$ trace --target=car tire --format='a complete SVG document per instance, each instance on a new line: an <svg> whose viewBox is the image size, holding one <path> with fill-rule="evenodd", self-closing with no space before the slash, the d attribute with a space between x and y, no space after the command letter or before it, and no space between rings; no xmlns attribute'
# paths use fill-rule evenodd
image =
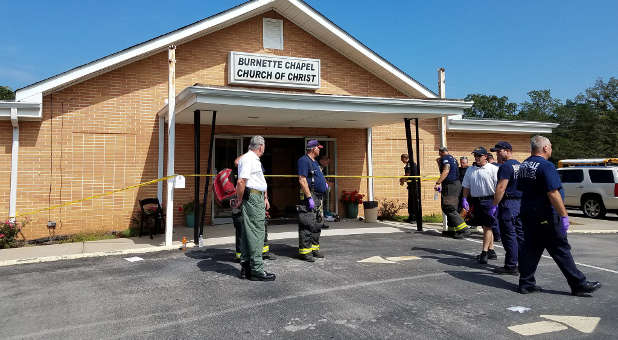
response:
<svg viewBox="0 0 618 340"><path fill-rule="evenodd" d="M603 203L601 199L597 197L590 196L583 199L581 208L583 212L587 217L594 218L603 218L606 214L606 210Z"/></svg>

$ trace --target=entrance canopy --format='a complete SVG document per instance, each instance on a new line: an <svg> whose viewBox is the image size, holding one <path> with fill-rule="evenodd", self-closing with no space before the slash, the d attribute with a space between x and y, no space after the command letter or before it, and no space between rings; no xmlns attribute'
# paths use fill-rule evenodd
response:
<svg viewBox="0 0 618 340"><path fill-rule="evenodd" d="M411 99L385 98L281 92L252 89L204 86L197 85L185 88L176 98L175 116L176 124L193 124L194 110L218 111L217 125L297 127L362 128L402 122L403 118L433 118L463 114L463 110L472 106L472 102L448 99ZM159 112L160 116L167 117L168 107L164 106ZM210 120L205 116L200 119L202 124L210 124Z"/></svg>

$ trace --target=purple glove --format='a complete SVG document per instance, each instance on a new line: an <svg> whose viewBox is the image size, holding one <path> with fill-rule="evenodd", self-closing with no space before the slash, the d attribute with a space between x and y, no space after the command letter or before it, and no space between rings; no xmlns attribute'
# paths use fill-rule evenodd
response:
<svg viewBox="0 0 618 340"><path fill-rule="evenodd" d="M325 191L326 193L329 189L329 186L327 182L325 182Z"/></svg>
<svg viewBox="0 0 618 340"><path fill-rule="evenodd" d="M566 236L566 234L570 224L568 217L569 216L562 216L561 218L560 216L561 230Z"/></svg>
<svg viewBox="0 0 618 340"><path fill-rule="evenodd" d="M467 198L464 197L462 200L462 206L465 210L469 211L470 209L469 202L468 204Z"/></svg>
<svg viewBox="0 0 618 340"><path fill-rule="evenodd" d="M308 200L308 207L310 210L314 210L315 208L315 203L312 197L309 197Z"/></svg>
<svg viewBox="0 0 618 340"><path fill-rule="evenodd" d="M492 216L496 216L497 211L497 207L496 205L492 205L489 211L489 214Z"/></svg>

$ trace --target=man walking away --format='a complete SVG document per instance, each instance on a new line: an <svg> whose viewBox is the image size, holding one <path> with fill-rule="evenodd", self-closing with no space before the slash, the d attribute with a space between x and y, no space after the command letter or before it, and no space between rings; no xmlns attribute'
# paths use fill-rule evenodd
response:
<svg viewBox="0 0 618 340"><path fill-rule="evenodd" d="M441 206L442 210L447 217L448 232L452 232L453 237L458 238L462 238L468 226L460 215L457 210L459 203L459 198L461 191L461 183L459 179L458 168L455 159L449 153L447 148L443 146L439 148L440 159L439 160L440 172L441 174L435 185L434 190L442 193L441 198Z"/></svg>
<svg viewBox="0 0 618 340"><path fill-rule="evenodd" d="M265 234L265 211L270 208L267 195L267 185L263 173L263 169L259 158L263 155L265 148L265 139L260 136L253 136L250 141L249 151L241 157L238 164L237 199L236 208L241 206L243 232L242 230L241 274L253 281L275 281L275 274L264 271L262 256Z"/></svg>
<svg viewBox="0 0 618 340"><path fill-rule="evenodd" d="M567 239L567 232L569 225L568 215L563 202L564 194L559 175L553 164L546 160L551 157L552 149L550 139L538 135L531 138L531 156L521 164L518 174L517 188L522 191L521 208L520 216L522 220L524 236L523 251L519 260L520 275L518 291L523 294L535 292L542 290L536 284L534 275L543 252L546 249L566 278L571 290L572 295L583 296L596 290L601 287L601 283L594 281L587 281L585 275L577 269L570 250L570 246Z"/></svg>
<svg viewBox="0 0 618 340"><path fill-rule="evenodd" d="M319 155L320 151L323 147L316 139L308 141L306 148L306 154L299 158L297 162L299 183L301 188L301 196L300 204L296 206L299 214L299 258L309 262L315 262L314 257L320 258L324 257L320 250L320 245L319 241L321 230L321 223L317 223L317 216L325 194L328 190L328 186L316 159Z"/></svg>
<svg viewBox="0 0 618 340"><path fill-rule="evenodd" d="M413 176L414 172L414 162L410 162L408 154L402 154L400 158L404 166L404 176ZM407 204L408 217L404 222L411 223L416 222L416 206L412 204ZM408 194L409 191L414 189L412 184L413 179L409 178L400 178L400 185L402 186L407 183Z"/></svg>
<svg viewBox="0 0 618 340"><path fill-rule="evenodd" d="M521 193L517 188L517 174L520 164L517 160L513 159L512 152L512 147L508 142L500 141L490 151L496 152L498 160L501 165L498 170L497 176L498 182L493 202L490 213L494 215L497 213L502 240L502 244L505 250L505 260L504 267L498 268L495 271L500 274L519 275L517 268L519 251L523 241L523 233L519 216L521 199Z"/></svg>
<svg viewBox="0 0 618 340"><path fill-rule="evenodd" d="M487 150L480 146L472 151L475 159L475 164L467 171L463 181L463 194L462 205L464 209L470 210L470 205L466 198L471 197L471 201L474 206L474 211L475 217L482 226L483 230L483 241L482 252L478 257L479 263L486 264L489 259L496 260L497 256L494 249L492 227L495 223L495 217L490 211L494 197L497 180L497 175L498 167L487 162Z"/></svg>

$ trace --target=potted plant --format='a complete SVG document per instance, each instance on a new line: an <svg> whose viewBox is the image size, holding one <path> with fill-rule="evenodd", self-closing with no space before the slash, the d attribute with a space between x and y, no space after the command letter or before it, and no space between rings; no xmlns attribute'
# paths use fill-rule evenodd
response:
<svg viewBox="0 0 618 340"><path fill-rule="evenodd" d="M185 218L186 226L190 228L193 228L195 224L194 213L195 208L194 203L194 201L190 201L190 202L183 204L182 207L179 207L179 211L184 213Z"/></svg>
<svg viewBox="0 0 618 340"><path fill-rule="evenodd" d="M345 191L342 192L342 196L341 200L343 204L346 218L351 218L356 219L358 215L358 205L363 203L364 194L359 194L356 190L351 192Z"/></svg>
<svg viewBox="0 0 618 340"><path fill-rule="evenodd" d="M23 245L25 241L25 238L21 231L29 222L29 218L27 218L21 222L9 220L5 222L0 222L0 249L18 247ZM21 235L22 240L17 239L18 235Z"/></svg>

